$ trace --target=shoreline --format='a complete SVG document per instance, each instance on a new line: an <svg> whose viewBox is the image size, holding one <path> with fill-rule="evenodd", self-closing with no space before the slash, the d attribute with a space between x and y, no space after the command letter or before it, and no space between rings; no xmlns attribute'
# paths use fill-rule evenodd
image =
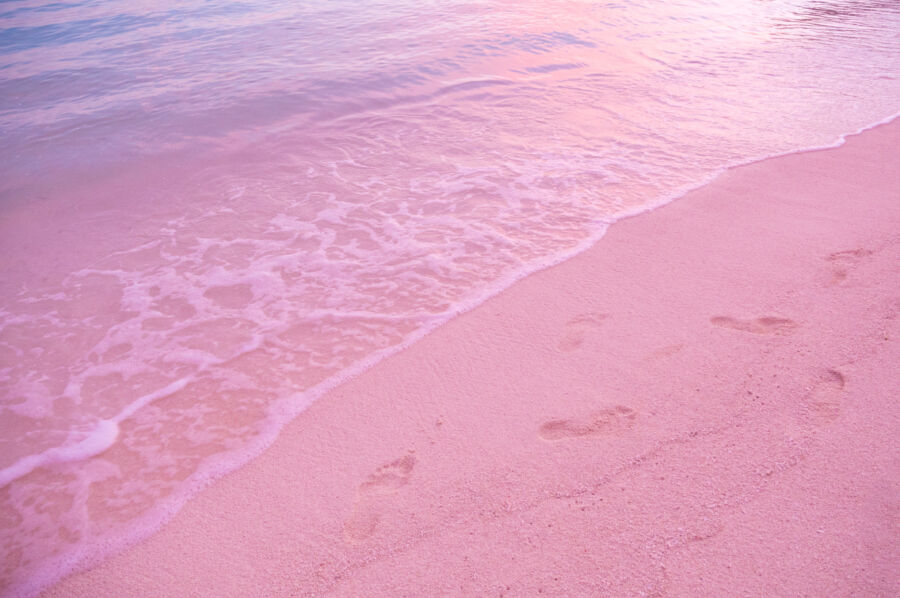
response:
<svg viewBox="0 0 900 598"><path fill-rule="evenodd" d="M866 386L847 371L884 359L875 389L887 431L899 414L887 399L898 383L885 353L898 354L889 331L878 341L875 328L895 325L890 256L896 254L898 176L887 156L900 147L897 122L848 137L835 148L788 154L729 169L709 184L639 217L622 219L586 252L529 276L321 397L291 422L264 454L199 493L157 535L46 591L45 596L118 595L296 595L435 592L488 593L505 577L522 582L508 590L513 594L586 592L641 593L659 586L687 596L690 580L671 574L668 564L716 543L721 550L749 542L748 533L729 532L727 507L700 509L688 497L698 481L708 482L713 503L749 505L763 499L798 499L796 477L822 493L828 490L814 459L824 449L846 449L846 397ZM626 512L641 502L647 508L618 520L597 499L622 482L617 500ZM681 484L639 480L657 461L671 460ZM556 579L526 541L555 551ZM756 466L750 473L721 446L727 438ZM825 555L799 565L797 554L768 555L768 564L811 566ZM881 301L857 323L853 307L871 300L869 291ZM692 465L699 455L711 455L722 476ZM897 451L880 457L889 484ZM847 197L864 185L871 198L864 206ZM885 567L897 553L896 538L887 537ZM572 552L579 543L591 557L580 565ZM839 318L823 332L821 311ZM786 478L795 484L780 494L774 491ZM793 530L793 541L808 539L804 528ZM812 364L816 349L832 357ZM485 546L469 547L466 536L480 539ZM844 472L847 484L866 476ZM869 330L868 337L853 330L854 322ZM746 557L715 566L748 564ZM596 562L615 562L611 574ZM799 574L799 589L813 581ZM777 384L759 373L774 371ZM703 585L690 591L716 593ZM772 587L788 588L780 577Z"/></svg>

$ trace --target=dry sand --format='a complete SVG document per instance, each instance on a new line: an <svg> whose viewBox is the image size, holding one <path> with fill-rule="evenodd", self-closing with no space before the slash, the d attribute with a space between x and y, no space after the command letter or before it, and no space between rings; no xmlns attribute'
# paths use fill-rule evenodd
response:
<svg viewBox="0 0 900 598"><path fill-rule="evenodd" d="M157 535L85 573L73 576L45 594L49 597L146 596L537 596L900 596L900 443L900 318L900 121L854 136L842 147L772 159L728 171L713 183L657 211L616 224L595 249L528 278L321 399L289 425L265 455L199 494Z"/></svg>

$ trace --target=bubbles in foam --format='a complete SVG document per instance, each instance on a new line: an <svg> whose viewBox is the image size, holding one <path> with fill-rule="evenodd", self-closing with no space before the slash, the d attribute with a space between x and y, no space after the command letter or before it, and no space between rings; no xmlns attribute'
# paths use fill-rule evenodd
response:
<svg viewBox="0 0 900 598"><path fill-rule="evenodd" d="M101 453L111 446L115 441L118 435L118 426L116 422L102 419L85 437L78 441L51 448L37 454L31 454L0 470L0 488L42 466L83 460Z"/></svg>

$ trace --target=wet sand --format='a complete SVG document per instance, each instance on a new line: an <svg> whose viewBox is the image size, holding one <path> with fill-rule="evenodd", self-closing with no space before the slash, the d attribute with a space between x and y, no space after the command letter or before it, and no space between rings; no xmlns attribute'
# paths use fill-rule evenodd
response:
<svg viewBox="0 0 900 598"><path fill-rule="evenodd" d="M744 596L894 596L900 594L899 558L900 464L900 347L900 123L894 122L849 138L841 148L784 156L730 170L710 184L663 208L616 224L593 249L560 265L535 274L322 398L290 424L265 455L206 489L152 538L45 592L48 597L141 596Z"/></svg>

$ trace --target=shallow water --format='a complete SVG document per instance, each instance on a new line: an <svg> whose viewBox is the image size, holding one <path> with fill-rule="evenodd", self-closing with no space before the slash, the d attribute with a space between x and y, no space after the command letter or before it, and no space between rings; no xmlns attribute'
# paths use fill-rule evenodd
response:
<svg viewBox="0 0 900 598"><path fill-rule="evenodd" d="M223 2L56 2L10 0L0 3L0 444L0 587L5 595L25 595L155 529L204 481L244 463L268 444L283 424L327 388L533 271L588 247L615 220L667 202L728 166L769 155L826 145L900 111L900 4L892 1L783 0L553 1Z"/></svg>

